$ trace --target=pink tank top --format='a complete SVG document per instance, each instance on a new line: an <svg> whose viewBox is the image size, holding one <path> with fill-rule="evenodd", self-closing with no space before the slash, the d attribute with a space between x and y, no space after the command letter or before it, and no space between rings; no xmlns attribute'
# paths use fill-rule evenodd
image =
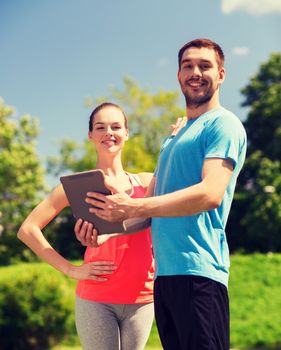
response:
<svg viewBox="0 0 281 350"><path fill-rule="evenodd" d="M103 282L88 280L78 281L76 292L78 297L92 301L113 303L128 304L149 303L153 301L153 291L154 261L152 251L152 245L150 233L150 228L144 230L134 234L125 235L110 239L98 248L87 247L84 258L85 263L96 261L113 261L117 268L113 274L104 276L109 279ZM132 198L140 198L144 196L145 191L137 177L129 174L132 185Z"/></svg>

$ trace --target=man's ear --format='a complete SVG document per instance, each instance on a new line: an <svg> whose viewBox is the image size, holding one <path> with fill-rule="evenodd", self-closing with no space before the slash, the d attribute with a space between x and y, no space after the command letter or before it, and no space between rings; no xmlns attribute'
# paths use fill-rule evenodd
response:
<svg viewBox="0 0 281 350"><path fill-rule="evenodd" d="M91 140L92 138L92 132L90 130L88 133L88 140Z"/></svg>
<svg viewBox="0 0 281 350"><path fill-rule="evenodd" d="M179 68L177 75L179 83L180 81L180 69Z"/></svg>
<svg viewBox="0 0 281 350"><path fill-rule="evenodd" d="M221 84L224 82L226 73L225 70L225 68L223 67L219 69L218 78L218 83Z"/></svg>

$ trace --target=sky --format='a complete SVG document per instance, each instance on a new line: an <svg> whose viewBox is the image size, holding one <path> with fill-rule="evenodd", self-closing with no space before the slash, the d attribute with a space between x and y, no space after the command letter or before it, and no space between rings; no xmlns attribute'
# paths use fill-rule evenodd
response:
<svg viewBox="0 0 281 350"><path fill-rule="evenodd" d="M122 89L124 76L128 76L152 93L156 93L161 89L174 91L179 89L177 78L177 54L180 47L194 38L206 37L218 42L225 52L227 77L221 89L221 104L244 120L247 115L247 109L241 107L243 97L240 92L258 70L261 63L267 60L272 52L281 51L281 0L147 0L108 0L103 2L95 0L0 0L0 95L7 105L16 107L15 119L26 113L39 119L41 131L37 143L38 152L43 164L48 156L57 155L59 148L59 140L66 138L81 143L87 135L87 126L90 110L85 107L85 99L89 97L94 99L109 95L109 87L113 86ZM184 108L183 97L180 102Z"/></svg>

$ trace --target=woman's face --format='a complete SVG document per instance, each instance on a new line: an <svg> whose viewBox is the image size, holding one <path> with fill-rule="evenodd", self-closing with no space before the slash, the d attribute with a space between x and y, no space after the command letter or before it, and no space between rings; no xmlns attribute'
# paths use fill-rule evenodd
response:
<svg viewBox="0 0 281 350"><path fill-rule="evenodd" d="M106 152L115 153L121 151L125 143L128 138L128 130L125 125L125 118L121 110L113 106L109 106L102 109L94 116L93 123L93 130L88 133L89 140L93 142L98 152Z"/></svg>

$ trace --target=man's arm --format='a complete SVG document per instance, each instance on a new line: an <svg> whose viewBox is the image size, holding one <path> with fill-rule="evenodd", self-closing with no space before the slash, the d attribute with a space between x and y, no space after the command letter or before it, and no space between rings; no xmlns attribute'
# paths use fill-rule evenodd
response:
<svg viewBox="0 0 281 350"><path fill-rule="evenodd" d="M202 181L197 184L184 189L160 196L137 199L132 199L125 194L118 193L112 196L106 196L95 193L88 193L87 202L99 208L92 208L89 210L104 219L112 222L134 217L166 217L189 216L216 208L220 205L233 171L233 167L231 162L227 160L215 158L205 160L202 171ZM103 200L102 204L99 200Z"/></svg>

